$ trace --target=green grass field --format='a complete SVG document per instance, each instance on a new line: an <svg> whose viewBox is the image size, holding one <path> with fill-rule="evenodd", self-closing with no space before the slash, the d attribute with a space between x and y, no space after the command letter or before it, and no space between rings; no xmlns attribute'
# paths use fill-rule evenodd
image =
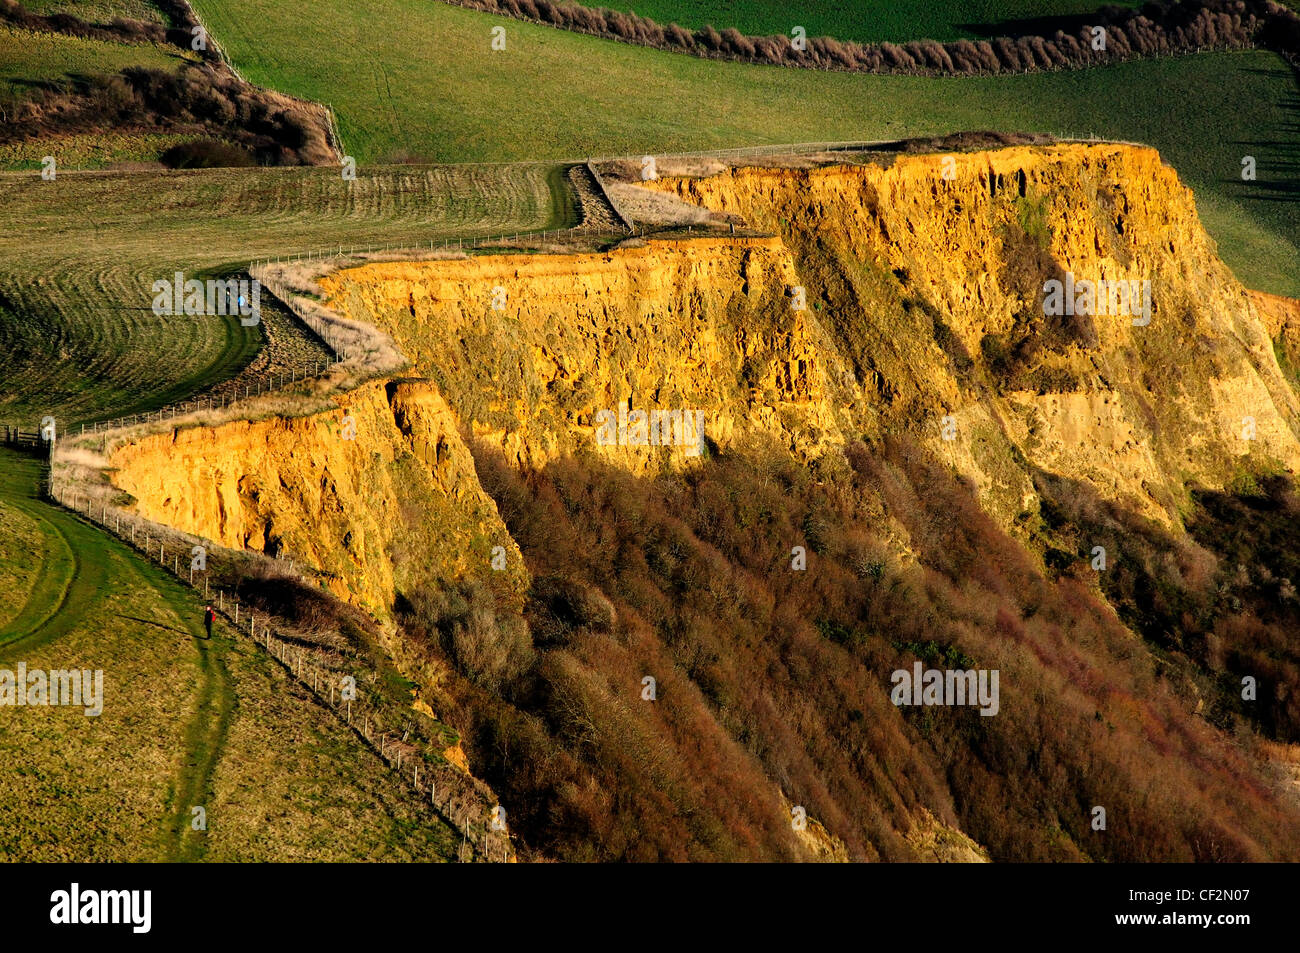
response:
<svg viewBox="0 0 1300 953"><path fill-rule="evenodd" d="M1296 78L1279 57L1265 52L1228 53L1136 62L1100 69L1018 76L941 79L825 73L714 62L606 41L419 0L197 0L196 7L251 81L335 105L346 147L364 163L401 153L442 161L490 161L690 150L767 143L930 136L966 129L1032 130L1065 136L1090 134L1152 143L1197 192L1202 214L1225 259L1248 285L1284 294L1300 295L1300 203L1280 200L1300 144ZM1239 180L1242 155L1258 158L1258 180L1248 185ZM490 29L501 23L508 32L505 52L490 50Z"/></svg>
<svg viewBox="0 0 1300 953"><path fill-rule="evenodd" d="M573 209L555 206L561 169L546 164L362 170L350 184L333 168L63 173L50 183L33 174L0 174L0 376L0 419L34 427L45 413L52 413L66 425L161 406L234 374L254 355L260 339L256 328L243 328L235 318L156 317L152 312L151 282L180 270L199 279L244 265L253 258L335 245L391 241L422 244L445 237L495 235L507 230L563 226L573 221Z"/></svg>
<svg viewBox="0 0 1300 953"><path fill-rule="evenodd" d="M0 24L0 115L4 114L6 103L32 97L40 87L65 86L75 77L93 73L113 73L132 65L173 71L190 58L181 51L149 45L130 45L81 39L53 34L23 32ZM0 145L0 169L39 169L44 155L54 155L59 168L92 168L121 163L153 161L169 147L192 136L129 133L110 129L47 140L21 140Z"/></svg>
<svg viewBox="0 0 1300 953"><path fill-rule="evenodd" d="M388 770L248 641L218 630L210 641L202 633L200 605L192 592L92 525L38 498L39 460L0 447L0 528L6 529L0 554L0 667L103 669L103 714L88 718L80 708L0 707L0 859L55 861L200 860L438 860L454 856L458 835L399 794ZM193 805L207 809L208 831L196 832L189 826Z"/></svg>
<svg viewBox="0 0 1300 953"><path fill-rule="evenodd" d="M589 5L638 13L665 25L671 22L693 29L710 24L720 30L730 26L750 35L789 34L795 25L803 25L809 37L822 35L867 42L933 39L942 41L988 36L987 28L1012 20L1090 13L1102 6L1101 0L952 0L943 4L925 0L850 0L838 3L781 2L777 0L603 0ZM1116 6L1140 6L1139 0L1117 0Z"/></svg>
<svg viewBox="0 0 1300 953"><path fill-rule="evenodd" d="M121 17L149 22L164 23L165 19L159 9L149 0L22 0L24 6L32 12L42 14L65 13L75 15L90 23L109 23L116 17Z"/></svg>
<svg viewBox="0 0 1300 953"><path fill-rule="evenodd" d="M33 175L1 177L0 370L9 385L0 397L0 420L25 420L50 412L69 423L160 406L234 373L255 351L258 339L236 323L155 318L147 309L150 282L179 268L199 278L237 266L251 258L341 242L414 241L557 225L566 215L552 210L555 166L375 170L371 164L398 155L484 162L686 150L821 139L883 139L989 127L1150 141L1195 189L1204 220L1229 264L1250 287L1300 295L1300 205L1282 199L1287 160L1300 148L1295 79L1278 58L1266 53L1218 54L1150 61L1071 73L952 79L831 74L703 61L496 18L425 0L197 0L200 12L253 82L335 104L348 150L361 161L361 180L349 187L330 169L62 175L52 184ZM57 75L72 68L65 43L55 42L7 65L8 74ZM1238 173L1245 153L1258 157L1259 181L1243 184ZM507 51L490 51L490 28L507 26ZM125 60L163 53L146 46L114 50ZM170 360L155 360L158 340L166 340Z"/></svg>
<svg viewBox="0 0 1300 953"><path fill-rule="evenodd" d="M116 72L131 65L171 70L189 58L180 50L144 44L132 45L76 38L57 34L26 32L0 24L0 94L20 95L36 83L63 82L73 75L95 72Z"/></svg>
<svg viewBox="0 0 1300 953"><path fill-rule="evenodd" d="M45 140L26 140L0 145L0 170L40 170L45 156L54 153L59 169L138 168L159 168L157 157L173 146L197 140L201 136L186 134L144 134L122 133L115 130L105 130L59 137L56 143Z"/></svg>

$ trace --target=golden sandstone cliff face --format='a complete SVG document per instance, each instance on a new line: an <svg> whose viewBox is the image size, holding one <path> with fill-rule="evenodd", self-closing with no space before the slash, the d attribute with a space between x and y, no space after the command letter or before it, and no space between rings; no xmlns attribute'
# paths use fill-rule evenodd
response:
<svg viewBox="0 0 1300 953"><path fill-rule="evenodd" d="M321 282L335 310L390 332L413 365L408 379L364 385L326 415L236 423L145 438L114 453L115 483L135 496L143 515L236 548L279 551L325 572L335 593L390 621L397 595L438 580L487 577L505 601L521 608L529 580L520 554L480 478L481 450L499 450L519 470L539 469L563 456L644 475L702 464L687 446L603 446L598 439L602 410L703 410L708 454L721 450L836 458L848 441L907 433L972 481L985 508L1012 534L1022 513L1037 511L1037 479L1045 473L1083 482L1103 497L1176 530L1186 509L1188 485L1224 488L1243 470L1295 469L1300 460L1300 408L1272 349L1299 326L1293 304L1246 293L1222 264L1197 220L1191 195L1150 149L1103 145L1008 149L990 153L898 157L890 165L809 169L739 169L706 178L663 179L648 186L732 215L773 236L658 241L591 255L520 254L439 261L371 264L330 275ZM1045 315L1042 283L1066 279L1151 282L1151 314ZM918 814L909 837L917 856L980 860L981 849L953 827ZM811 854L835 858L842 847L831 835L805 846ZM505 572L488 571L496 545L505 551ZM910 544L901 528L890 536L905 551ZM346 416L355 424L355 440L343 436Z"/></svg>
<svg viewBox="0 0 1300 953"><path fill-rule="evenodd" d="M690 456L683 447L602 447L596 438L601 410L704 410L708 439L725 447L738 432L786 433L793 427L807 431L794 450L816 452L824 442L838 442L838 408L828 398L823 363L829 347L815 321L790 311L786 293L798 280L790 254L778 239L659 241L597 255L504 255L435 264L373 264L322 279L335 307L354 317L363 315L390 330L419 373L431 377L481 440L501 447L515 464L537 467L559 454L594 448L610 461L639 473Z"/></svg>
<svg viewBox="0 0 1300 953"><path fill-rule="evenodd" d="M1239 464L1293 470L1300 461L1300 406L1282 376L1254 300L1232 277L1197 220L1192 195L1151 149L1108 145L1019 148L950 157L934 155L901 158L888 168L873 166L809 170L743 169L702 179L682 178L650 183L715 211L739 214L754 226L779 232L800 263L817 262L803 277L842 342L864 337L858 400L867 432L883 427L916 426L933 449L975 480L985 504L1006 518L1033 498L1026 466L1010 467L1013 443L1031 466L1089 481L1107 498L1117 499L1160 521L1173 521L1188 481L1221 488ZM1061 332L1043 321L1043 279L1069 273L1076 279L1151 281L1151 323L1137 326L1127 315L1094 315ZM1035 351L1015 375L998 374L998 357L1016 347ZM941 417L956 417L956 440L942 440Z"/></svg>
<svg viewBox="0 0 1300 953"><path fill-rule="evenodd" d="M506 568L499 581L516 593L519 607L526 582L522 562L491 501L478 484L472 458L460 437L454 417L433 388L422 382L369 383L348 395L336 412L287 420L239 421L209 428L192 428L142 439L117 451L112 458L116 486L134 495L141 515L229 547L281 555L324 572L334 593L387 620L396 594L408 586L413 573L421 578L436 571L451 579L466 572L471 562L489 563L494 545L506 549Z"/></svg>
<svg viewBox="0 0 1300 953"><path fill-rule="evenodd" d="M336 413L297 420L247 422L150 438L116 452L116 485L136 496L143 514L230 546L285 552L330 574L335 592L385 617L412 572L450 577L489 564L493 545L505 547L511 589L527 585L512 541L479 483L465 437L502 450L517 467L540 467L558 455L587 453L637 473L693 464L689 446L601 446L596 436L602 410L702 409L708 444L724 449L756 438L805 458L835 450L846 438L908 429L975 483L985 506L1006 524L1033 505L1035 470L1066 475L1163 523L1176 524L1189 482L1222 488L1242 467L1295 469L1300 460L1300 406L1278 367L1259 309L1281 329L1288 307L1248 295L1219 261L1196 217L1192 196L1151 149L1108 145L1008 149L987 153L898 157L892 164L812 169L739 169L705 178L665 179L648 184L776 233L776 237L653 242L600 254L492 256L459 260L365 265L321 280L333 306L350 318L374 322L393 334L421 380L363 386ZM1124 315L1083 316L1069 324L1043 316L1043 274L1151 282L1152 312L1145 326ZM355 417L356 440L341 436L345 412ZM791 306L802 287L806 308Z"/></svg>
<svg viewBox="0 0 1300 953"><path fill-rule="evenodd" d="M1288 307L1246 294L1222 263L1196 217L1191 195L1151 149L1121 146L1022 148L953 156L904 156L889 164L813 169L740 169L706 178L661 179L649 185L776 232L776 237L650 242L597 255L508 255L419 263L369 264L321 280L335 309L391 332L423 380L364 386L331 415L233 424L145 439L114 454L117 485L137 497L142 514L230 546L284 552L330 574L334 591L385 618L412 566L447 578L490 562L491 546L506 548L509 586L518 594L526 583L513 544L478 481L464 435L501 449L515 466L538 468L557 455L587 452L638 473L693 463L689 446L599 446L599 411L702 410L707 442L718 450L758 437L805 457L837 449L846 438L909 429L978 486L984 504L1007 524L1035 501L1034 469L1073 477L1163 523L1176 524L1188 481L1220 489L1243 467L1296 469L1300 407L1281 373L1258 308L1281 330ZM1043 274L1067 273L1079 280L1151 280L1153 308L1148 325L1115 314L1084 317L1063 331L1043 317ZM355 417L356 439L341 436L346 411ZM800 288L807 308L791 307Z"/></svg>

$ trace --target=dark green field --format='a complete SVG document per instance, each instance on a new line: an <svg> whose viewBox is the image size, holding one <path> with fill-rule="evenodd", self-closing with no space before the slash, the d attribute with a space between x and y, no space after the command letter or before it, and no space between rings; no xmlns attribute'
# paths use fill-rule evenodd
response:
<svg viewBox="0 0 1300 953"><path fill-rule="evenodd" d="M1068 137L1091 134L1152 144L1196 191L1202 216L1224 257L1248 286L1300 296L1300 205L1294 200L1292 163L1300 148L1297 81L1280 57L1262 52L1207 54L1062 73L943 79L816 72L710 61L611 42L418 0L199 0L195 5L252 81L335 105L347 149L365 164L414 155L433 161L494 161L692 150L802 141L887 139L977 129L1036 131ZM1259 160L1258 180L1248 185L1240 180L1241 157L1249 153ZM507 50L490 50L490 29L499 23L507 29Z"/></svg>
<svg viewBox="0 0 1300 953"><path fill-rule="evenodd" d="M795 25L803 25L809 37L821 35L868 42L932 39L943 41L981 37L1014 31L1014 20L1086 14L1103 5L1095 0L957 0L940 4L925 0L853 0L841 3L783 3L776 0L604 0L591 5L637 13L663 24L674 22L693 30L710 24L720 30L730 26L750 35L789 34ZM1113 5L1139 7L1139 0L1119 0Z"/></svg>

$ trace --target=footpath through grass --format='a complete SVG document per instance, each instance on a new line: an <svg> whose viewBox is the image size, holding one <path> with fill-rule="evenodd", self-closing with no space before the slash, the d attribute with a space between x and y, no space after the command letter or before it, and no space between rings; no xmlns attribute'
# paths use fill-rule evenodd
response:
<svg viewBox="0 0 1300 953"><path fill-rule="evenodd" d="M453 857L459 836L407 797L383 765L249 642L229 632L206 639L195 594L99 529L37 497L41 463L31 456L0 447L0 525L20 527L31 548L0 547L0 580L28 577L33 582L0 592L0 668L104 670L103 712L95 718L69 707L0 707L0 859L15 861L282 860L438 860ZM194 806L206 810L207 831L193 830Z"/></svg>

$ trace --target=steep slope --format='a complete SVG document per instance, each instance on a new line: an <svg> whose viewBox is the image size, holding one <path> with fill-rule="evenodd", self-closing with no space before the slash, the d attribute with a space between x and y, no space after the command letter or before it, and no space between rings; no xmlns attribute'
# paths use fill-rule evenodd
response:
<svg viewBox="0 0 1300 953"><path fill-rule="evenodd" d="M300 418L239 421L212 428L191 428L145 438L121 448L113 457L116 485L136 498L141 515L226 546L291 558L317 569L331 591L382 618L389 618L396 592L409 588L413 565L427 573L431 559L448 580L466 574L472 564L489 564L492 546L501 545L509 550L500 590L517 594L512 605L521 610L527 581L517 550L476 478L473 463L446 404L434 389L420 380L367 384L350 393L335 413Z"/></svg>
<svg viewBox="0 0 1300 953"><path fill-rule="evenodd" d="M386 618L438 710L454 712L475 770L494 786L528 848L570 859L764 858L1221 860L1295 857L1300 807L1263 764L1254 731L1288 742L1300 738L1300 666L1284 635L1300 618L1286 594L1300 509L1288 488L1300 455L1300 413L1254 303L1215 256L1188 191L1150 149L1105 145L1020 149L827 168L745 169L651 184L772 233L772 237L645 242L602 253L368 264L322 281L335 309L392 333L420 379L370 386L348 397L358 439L342 440L339 414L182 432L118 450L116 480L149 515L229 544L287 551L330 574L335 591ZM914 665L1001 672L998 713L892 704L891 674ZM1044 282L1074 279L1150 281L1150 316L1045 314ZM1267 483L1266 532L1220 556L1206 542L1235 521L1243 479ZM657 440L635 411L702 412L703 440ZM1233 582L1240 559L1264 564L1268 585ZM817 839L791 823L791 806L805 808ZM1258 680L1258 702L1239 691L1245 676Z"/></svg>
<svg viewBox="0 0 1300 953"><path fill-rule="evenodd" d="M986 503L1008 518L1029 504L1027 470L1007 472L1010 442L1042 469L1075 474L1148 516L1172 520L1191 480L1222 487L1248 452L1260 466L1281 465L1292 473L1300 459L1300 406L1280 372L1254 303L1222 264L1198 221L1191 194L1152 150L1125 146L1010 150L954 156L947 179L943 156L909 157L886 169L875 166L795 171L745 169L704 179L663 180L656 185L716 211L738 213L753 225L778 232L797 256L812 301L824 304L826 327L853 361L877 429L912 425L932 449L977 481ZM1118 315L1046 317L1042 284L1069 272L1078 280L1150 280L1152 313L1145 327ZM954 413L962 439L942 442L937 417ZM1254 443L1240 437L1246 416L1255 420Z"/></svg>

